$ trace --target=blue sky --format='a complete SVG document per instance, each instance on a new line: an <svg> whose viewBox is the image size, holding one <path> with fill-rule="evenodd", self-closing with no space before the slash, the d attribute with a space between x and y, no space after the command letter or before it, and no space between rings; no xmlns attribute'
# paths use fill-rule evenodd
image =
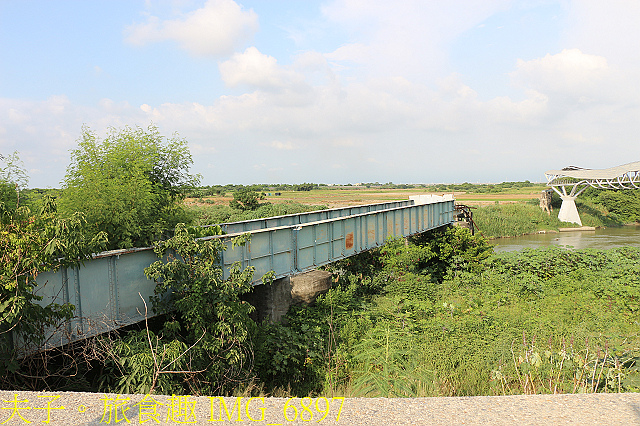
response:
<svg viewBox="0 0 640 426"><path fill-rule="evenodd" d="M167 137L175 132L187 139L194 158L193 171L203 175L202 184L305 182L342 183L367 181L421 183L450 182L498 182L506 180L544 181L544 171L570 165L601 169L640 159L640 27L640 3L633 1L469 0L433 1L333 0L329 1L135 0L0 0L0 154L18 151L30 176L30 187L59 187L83 125L104 136L109 127L157 125Z"/></svg>

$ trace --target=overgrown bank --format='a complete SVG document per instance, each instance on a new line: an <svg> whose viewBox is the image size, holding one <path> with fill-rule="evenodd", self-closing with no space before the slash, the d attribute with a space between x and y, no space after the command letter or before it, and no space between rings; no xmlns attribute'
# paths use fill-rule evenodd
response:
<svg viewBox="0 0 640 426"><path fill-rule="evenodd" d="M529 250L518 253L491 254L484 241L471 237L465 230L449 230L444 233L411 241L407 247L402 241L391 242L376 255L370 254L342 263L336 287L318 301L315 307L299 308L288 315L289 326L271 325L272 334L303 336L316 345L321 340L323 350L315 358L288 345L271 345L275 365L297 365L297 375L274 374L268 384L280 386L291 386L295 393L315 392L373 396L405 396L492 395L530 393L632 391L640 390L638 319L640 296L640 249L586 250L570 251L561 249Z"/></svg>
<svg viewBox="0 0 640 426"><path fill-rule="evenodd" d="M66 255L74 263L107 244L126 246L151 241L150 230L158 238L172 222L194 217L181 208L182 187L171 182L195 179L181 167L164 174L162 164L177 156L183 166L191 161L180 140L165 148L160 138L151 144L146 157L135 156L137 149L116 149L123 142L116 138L97 145L88 131L84 146L89 152L108 153L110 170L133 187L110 185L105 193L99 179L106 177L78 161L71 172L86 172L82 180L69 179L81 202L108 193L112 201L97 209L61 217L48 197L39 209L24 205L15 168L8 164L0 178L0 228L2 251L0 318L2 386L8 389L55 389L174 394L253 394L402 396L473 395L562 392L635 391L640 385L638 374L638 249L566 251L555 249L496 255L486 241L460 229L439 230L413 239L392 241L383 247L332 266L336 286L313 306L292 308L284 324L255 324L249 316L253 308L240 297L250 290L251 270L234 269L230 280L224 281L215 261L219 244L195 240L198 231L179 225L172 240L156 240L156 251L162 259L146 271L159 285L154 307L161 315L135 330L126 330L21 361L13 351L12 332L19 332L37 342L44 334L44 329L74 315L72 305L39 307L34 304L35 275L47 268L55 269ZM235 205L199 214L200 224L290 213L309 207L295 205L273 206L261 203L251 189L234 197ZM525 225L558 226L535 205L509 205L489 208L497 230L521 234ZM586 197L582 207L583 220L592 201L593 218L620 223L632 213L633 200L598 193L596 200ZM139 201L142 214L132 215L130 205ZM128 161L125 151L141 162Z"/></svg>
<svg viewBox="0 0 640 426"><path fill-rule="evenodd" d="M483 235L488 238L510 237L534 233L547 230L557 230L562 227L572 227L576 225L559 221L557 217L562 202L554 195L553 204L553 212L546 214L538 205L538 200L534 199L529 202L490 205L478 208L473 210L475 221ZM629 223L636 223L640 218L640 190L618 191L589 189L575 201L584 226L601 227L622 226Z"/></svg>
<svg viewBox="0 0 640 426"><path fill-rule="evenodd" d="M196 242L186 228L179 228L172 240L156 245L159 256L174 249L186 263L164 258L148 269L149 276L159 280L156 308L165 313L142 328L90 341L96 356L84 363L78 358L65 378L30 379L29 365L21 365L10 374L5 371L3 388L44 388L125 393L207 394L384 396L389 397L626 391L640 391L640 339L636 331L640 304L640 249L576 250L551 249L495 254L485 240L457 227L436 231L407 240L392 240L379 249L333 264L335 286L312 306L291 308L283 324L255 323L247 316L253 308L239 297L250 289L251 271L236 269L229 281L222 281L211 260L219 248L214 243ZM175 291L170 300L162 296L168 286ZM59 363L53 359L49 372Z"/></svg>

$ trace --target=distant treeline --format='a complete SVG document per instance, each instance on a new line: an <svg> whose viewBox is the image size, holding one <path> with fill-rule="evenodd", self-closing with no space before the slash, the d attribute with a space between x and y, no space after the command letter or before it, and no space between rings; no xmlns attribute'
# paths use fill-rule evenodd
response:
<svg viewBox="0 0 640 426"><path fill-rule="evenodd" d="M497 193L509 191L516 189L537 187L543 184L539 183L533 183L528 180L521 182L504 182L496 184L487 183L477 184L467 182L460 184L443 184L429 185L437 192L444 192L448 191L457 192L492 193Z"/></svg>
<svg viewBox="0 0 640 426"><path fill-rule="evenodd" d="M354 184L350 183L344 184L307 183L295 184L277 183L279 184L267 183L246 185L238 184L212 185L199 186L187 191L187 196L192 198L230 194L242 190L249 190L259 192L290 191L310 191L315 189L364 188L393 189L424 189L436 192L444 192L448 191L457 192L496 193L515 189L536 187L543 184L526 181L494 183L470 183L466 182L459 184L408 184L404 183L398 184L391 182L384 183L374 182L366 182ZM31 194L36 196L44 194L59 195L60 189L49 189L35 188L26 190L24 194Z"/></svg>
<svg viewBox="0 0 640 426"><path fill-rule="evenodd" d="M540 186L540 183L533 183L527 180L522 182L506 182L495 184L484 183L480 184L469 183L455 184L402 184L371 182L352 184L331 185L322 183L282 184L257 184L247 185L235 184L200 186L190 191L187 196L192 198L230 194L239 191L254 191L260 193L264 192L285 191L310 191L316 189L336 189L345 188L354 189L358 188L395 189L409 189L413 188L437 192L465 192L488 193L498 193L523 188L528 188Z"/></svg>
<svg viewBox="0 0 640 426"><path fill-rule="evenodd" d="M187 197L194 198L210 196L222 196L241 191L253 191L259 193L278 191L308 191L327 185L321 184L303 183L301 184L257 184L247 185L237 184L215 185L202 186L195 188L187 193Z"/></svg>

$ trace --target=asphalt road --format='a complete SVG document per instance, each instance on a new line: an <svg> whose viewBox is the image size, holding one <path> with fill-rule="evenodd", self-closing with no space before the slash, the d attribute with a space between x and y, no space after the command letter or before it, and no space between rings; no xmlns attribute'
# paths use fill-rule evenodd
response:
<svg viewBox="0 0 640 426"><path fill-rule="evenodd" d="M22 392L0 391L0 424L48 424L52 425L155 424L294 425L309 424L333 425L524 425L640 425L640 394L587 394L486 397L453 397L402 399L368 398L329 399L321 398L292 399L280 398L224 398L224 405L219 398L183 396L97 394L66 392Z"/></svg>

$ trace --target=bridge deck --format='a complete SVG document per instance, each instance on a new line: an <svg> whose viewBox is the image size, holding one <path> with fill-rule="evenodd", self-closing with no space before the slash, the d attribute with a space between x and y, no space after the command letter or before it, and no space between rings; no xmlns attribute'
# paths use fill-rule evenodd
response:
<svg viewBox="0 0 640 426"><path fill-rule="evenodd" d="M255 269L255 284L259 283L262 276L273 270L277 278L298 274L382 245L387 238L413 235L453 223L454 201L452 196L439 197L419 196L413 200L336 209L226 224L221 225L227 235L205 238L222 238L227 248L222 254L224 277L229 276L229 266L238 261L244 267L252 265ZM155 283L144 276L144 269L157 259L151 247L119 250L100 253L80 267L45 273L38 275L36 293L43 297L41 304L58 303L72 303L76 308L76 317L59 330L51 330L47 347L54 347L112 330L144 320L146 302L151 316L150 296L154 294ZM230 237L251 232L251 241L243 247L232 248Z"/></svg>

